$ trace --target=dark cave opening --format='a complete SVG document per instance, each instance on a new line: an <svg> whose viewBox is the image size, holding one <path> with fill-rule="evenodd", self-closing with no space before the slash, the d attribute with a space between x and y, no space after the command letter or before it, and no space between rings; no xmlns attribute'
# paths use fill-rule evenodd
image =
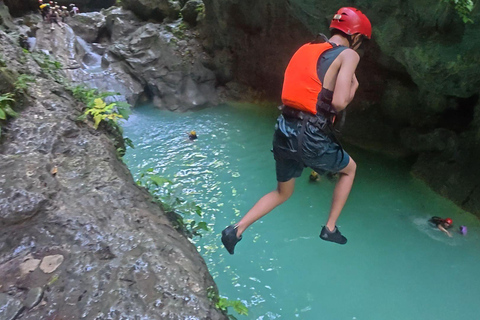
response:
<svg viewBox="0 0 480 320"><path fill-rule="evenodd" d="M479 100L479 94L476 94L470 97L466 98L451 97L452 107L445 110L441 115L439 121L439 127L441 127L454 131L458 133L463 132L469 128L472 121L473 121L475 108Z"/></svg>

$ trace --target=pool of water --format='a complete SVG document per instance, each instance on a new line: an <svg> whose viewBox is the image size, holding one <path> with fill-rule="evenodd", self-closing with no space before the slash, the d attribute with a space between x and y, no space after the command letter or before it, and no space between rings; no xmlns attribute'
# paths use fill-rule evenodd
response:
<svg viewBox="0 0 480 320"><path fill-rule="evenodd" d="M217 107L181 114L146 107L138 108L124 125L125 135L134 141L135 149L129 149L124 159L135 176L152 167L155 173L176 183L179 195L200 205L204 213L202 219L213 229L195 242L218 286L222 296L243 301L249 309L249 316L237 316L240 319L375 320L407 320L480 319L480 224L477 218L437 195L421 182L409 175L407 164L346 146L358 166L356 180L349 199L337 224L349 241L344 247L319 240L319 232L327 217L334 184L326 179L313 183L308 182L308 170L296 181L296 190L291 199L248 229L232 257L222 246L219 235L222 229L240 218L258 199L276 186L274 162L270 149L277 109L247 105ZM453 218L455 226L468 225L468 236L463 236L455 231L452 239L429 225L426 220L435 215ZM195 129L199 139L193 142L187 138L187 133Z"/></svg>

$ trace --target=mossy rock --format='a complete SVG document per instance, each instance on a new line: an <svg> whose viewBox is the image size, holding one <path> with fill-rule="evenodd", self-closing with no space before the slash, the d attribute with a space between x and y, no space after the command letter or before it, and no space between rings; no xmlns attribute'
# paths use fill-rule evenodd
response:
<svg viewBox="0 0 480 320"><path fill-rule="evenodd" d="M16 78L15 73L7 68L3 67L1 68L0 69L0 94L8 93L13 91L15 87L14 84L16 80Z"/></svg>

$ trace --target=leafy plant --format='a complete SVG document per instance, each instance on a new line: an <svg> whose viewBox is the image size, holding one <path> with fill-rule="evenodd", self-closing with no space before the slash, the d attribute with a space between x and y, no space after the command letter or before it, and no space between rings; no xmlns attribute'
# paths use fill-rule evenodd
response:
<svg viewBox="0 0 480 320"><path fill-rule="evenodd" d="M85 104L87 108L83 115L79 117L79 120L84 121L88 115L92 115L95 124L94 125L95 129L97 129L101 121L103 120L109 123L114 129L123 134L123 129L118 124L118 119L122 118L128 120L131 111L130 104L122 101L116 101L107 105L104 99L111 96L119 95L119 93L113 92L100 92L96 89L89 88L83 85L79 85L77 86L69 86L68 88L72 93L74 97ZM130 147L134 148L132 141L128 138L123 141Z"/></svg>
<svg viewBox="0 0 480 320"><path fill-rule="evenodd" d="M118 119L123 118L123 116L115 112L114 108L116 105L116 103L112 103L108 105L100 98L94 99L94 103L93 107L89 108L85 111L85 115L92 115L94 120L94 128L97 129L101 121L106 121L111 120L116 126Z"/></svg>
<svg viewBox="0 0 480 320"><path fill-rule="evenodd" d="M15 90L18 91L24 91L29 87L29 83L33 83L35 82L35 78L33 76L25 74L21 74L17 79L14 85L15 85Z"/></svg>
<svg viewBox="0 0 480 320"><path fill-rule="evenodd" d="M182 199L175 190L173 182L167 179L154 174L153 169L149 169L145 172L140 174L140 177L137 184L146 188L152 195L166 213L173 213L176 218L176 228L182 230L191 238L194 236L201 236L201 230L208 231L210 230L206 222L197 222L193 217L197 216L202 217L202 211L200 207L193 202Z"/></svg>
<svg viewBox="0 0 480 320"><path fill-rule="evenodd" d="M474 8L475 4L472 0L443 0L444 2L448 2L449 4L453 6L457 13L462 19L464 23L471 23L475 22L470 18L470 16Z"/></svg>
<svg viewBox="0 0 480 320"><path fill-rule="evenodd" d="M13 94L9 93L4 94L0 95L0 120L5 120L9 117L15 117L18 115L12 108L15 101L13 98ZM1 134L1 123L0 125L0 136Z"/></svg>
<svg viewBox="0 0 480 320"><path fill-rule="evenodd" d="M4 55L0 55L0 67L6 67L6 65L7 65L5 60L3 56Z"/></svg>
<svg viewBox="0 0 480 320"><path fill-rule="evenodd" d="M17 113L12 109L13 104L15 101L13 98L13 94L9 93L4 94L0 95L0 120L6 120L8 116L12 117L16 117Z"/></svg>
<svg viewBox="0 0 480 320"><path fill-rule="evenodd" d="M33 58L41 68L44 74L48 77L60 84L65 84L65 80L64 77L59 75L59 72L63 67L61 63L57 61L50 59L50 56L42 52L35 52L30 54Z"/></svg>
<svg viewBox="0 0 480 320"><path fill-rule="evenodd" d="M132 140L128 138L124 138L124 143L128 146L133 149L135 148Z"/></svg>
<svg viewBox="0 0 480 320"><path fill-rule="evenodd" d="M106 97L112 96L119 95L119 93L113 92L101 92L94 88L89 88L84 85L79 85L75 86L67 86L67 89L70 90L75 98L84 103L89 107L94 107L94 100L98 98L103 99L108 98Z"/></svg>
<svg viewBox="0 0 480 320"><path fill-rule="evenodd" d="M203 2L195 8L195 11L199 14L203 14L205 11L205 4L204 6Z"/></svg>
<svg viewBox="0 0 480 320"><path fill-rule="evenodd" d="M234 311L241 315L248 315L248 308L239 300L228 300L230 299L220 297L217 291L213 287L209 287L207 290L207 296L211 301L215 303L215 307L220 310L227 312L229 307L232 307ZM229 319L234 320L238 319L234 315L228 314Z"/></svg>
<svg viewBox="0 0 480 320"><path fill-rule="evenodd" d="M216 304L217 308L223 311L227 311L228 307L232 307L234 311L241 315L248 315L248 308L239 300L229 300L225 298L220 298ZM229 315L230 320L231 318L235 319L236 318L231 315Z"/></svg>

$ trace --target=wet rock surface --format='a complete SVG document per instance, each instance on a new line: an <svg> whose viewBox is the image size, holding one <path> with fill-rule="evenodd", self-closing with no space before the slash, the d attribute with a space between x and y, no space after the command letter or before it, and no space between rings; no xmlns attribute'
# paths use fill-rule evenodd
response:
<svg viewBox="0 0 480 320"><path fill-rule="evenodd" d="M0 294L0 319L5 320L12 320L16 319L18 315L22 312L23 308L21 301L1 292Z"/></svg>
<svg viewBox="0 0 480 320"><path fill-rule="evenodd" d="M13 319L21 312L21 319L135 319L140 315L146 319L227 319L207 297L207 289L215 286L204 262L191 242L172 227L171 223L145 190L137 186L127 168L117 157L112 137L102 130L94 130L91 125L76 120L84 108L60 83L51 80L29 54L23 52L8 35L0 31L0 54L8 63L7 67L14 75L29 74L37 79L18 97L17 106L20 115L4 126L0 146L0 202L1 206L0 227L0 307L2 319ZM62 61L64 77L74 63L69 64L70 55L62 57L64 38L56 36L48 43ZM68 32L60 29L53 32Z"/></svg>

